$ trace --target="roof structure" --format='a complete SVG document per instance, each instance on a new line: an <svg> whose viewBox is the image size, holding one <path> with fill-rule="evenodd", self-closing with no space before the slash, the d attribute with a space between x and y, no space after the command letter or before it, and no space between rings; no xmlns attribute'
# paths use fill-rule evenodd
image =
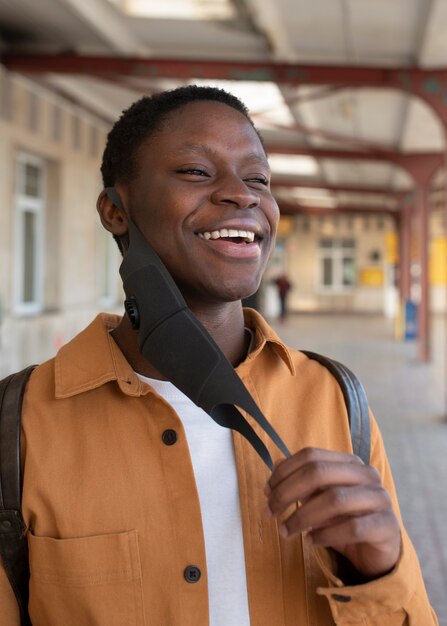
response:
<svg viewBox="0 0 447 626"><path fill-rule="evenodd" d="M420 95L440 96L440 107L447 107L447 72L439 71L447 62L447 4L440 0L289 0L139 0L0 0L0 32L3 63L13 70L24 72L60 91L112 122L138 96L189 82L217 83L236 93L246 102L269 145L301 149L332 148L343 150L414 152L443 152L445 144L443 124L431 103ZM274 174L280 176L282 166L299 180L314 184L377 187L393 192L414 186L407 172L386 158L371 162L357 159L317 158L309 154L300 160L283 158ZM344 203L347 191L331 191L334 203ZM315 203L315 193L308 200Z"/></svg>
<svg viewBox="0 0 447 626"><path fill-rule="evenodd" d="M420 202L421 218L422 257L427 256L427 186L436 173L437 204L444 202L444 154L446 149L447 101L447 2L443 0L235 0L21 0L0 0L0 61L10 70L21 72L63 94L111 122L139 96L188 83L215 84L235 93L247 104L272 156L273 182L282 212L362 210L383 211L401 217L412 200ZM427 267L427 258L422 258L423 275Z"/></svg>

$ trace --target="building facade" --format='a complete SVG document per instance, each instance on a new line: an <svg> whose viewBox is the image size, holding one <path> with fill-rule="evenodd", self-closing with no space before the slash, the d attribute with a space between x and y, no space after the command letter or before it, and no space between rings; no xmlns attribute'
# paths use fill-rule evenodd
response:
<svg viewBox="0 0 447 626"><path fill-rule="evenodd" d="M32 362L39 362L53 355L56 349L80 329L99 308L114 308L120 296L118 269L119 254L113 239L101 229L95 208L96 199L101 187L99 167L108 129L108 124L48 89L0 69L0 210L1 216L0 245L0 376Z"/></svg>
<svg viewBox="0 0 447 626"><path fill-rule="evenodd" d="M63 97L50 88L5 71L0 67L0 376L51 357L59 347L86 325L99 310L118 310L123 299L119 271L120 256L114 241L101 227L95 208L96 199L101 188L100 161L110 124ZM397 286L398 250L396 221L388 215L352 213L348 215L320 216L299 215L282 219L277 245L263 284L258 305L267 316L275 317L280 310L273 279L284 271L292 284L288 308L293 312L346 312L383 314L391 318L397 314L399 297ZM446 311L447 255L445 208L439 206L432 211L430 276L432 311ZM415 250L413 297L417 301L417 254Z"/></svg>

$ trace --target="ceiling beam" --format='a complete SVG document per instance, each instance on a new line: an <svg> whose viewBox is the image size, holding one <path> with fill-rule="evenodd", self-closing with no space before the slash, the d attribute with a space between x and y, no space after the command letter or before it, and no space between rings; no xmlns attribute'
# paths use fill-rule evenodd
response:
<svg viewBox="0 0 447 626"><path fill-rule="evenodd" d="M415 61L417 64L424 65L426 53L431 40L430 35L430 28L434 19L435 19L436 14L434 10L435 0L425 0L425 2L421 3L419 20L420 28L417 35L416 48Z"/></svg>
<svg viewBox="0 0 447 626"><path fill-rule="evenodd" d="M312 156L316 158L325 158L359 160L390 160L403 157L410 159L413 158L440 158L445 154L441 151L419 152L408 152L402 153L396 150L373 150L369 151L357 150L350 150L327 148L309 147L301 145L296 145L268 142L266 146L266 151L270 154L283 154Z"/></svg>
<svg viewBox="0 0 447 626"><path fill-rule="evenodd" d="M278 205L280 210L281 215L295 215L300 214L316 216L331 216L341 214L386 214L395 217L400 213L388 207L380 205L363 205L359 204L351 205L340 205L334 208L330 208L323 206L309 206L302 203L286 201L278 201Z"/></svg>
<svg viewBox="0 0 447 626"><path fill-rule="evenodd" d="M283 178L273 176L271 186L273 190L281 187L292 188L315 189L321 189L333 192L346 193L372 194L396 197L404 197L413 193L413 189L397 190L391 189L387 187L354 185L332 184L321 181L306 181L295 178Z"/></svg>
<svg viewBox="0 0 447 626"><path fill-rule="evenodd" d="M435 110L446 127L447 125L447 103L444 96L447 91L447 69L423 69L416 67L382 67L335 65L310 65L290 63L262 62L213 61L194 59L157 59L144 57L90 56L71 54L40 55L24 54L2 54L2 62L8 69L24 73L45 72L107 76L108 74L132 76L143 78L166 78L183 80L192 78L253 81L266 81L287 85L331 85L354 88L380 88L397 89L422 98Z"/></svg>
<svg viewBox="0 0 447 626"><path fill-rule="evenodd" d="M279 84L300 85L339 85L343 87L380 87L395 88L409 91L420 84L427 93L437 93L447 81L447 69L423 69L415 67L387 68L352 66L320 65L308 65L288 63L264 62L211 61L196 59L158 59L142 57L90 56L71 54L42 55L26 54L2 54L2 62L9 69L25 72L47 72L104 75L108 73L151 78L163 78L184 79L195 78L258 81L271 81Z"/></svg>
<svg viewBox="0 0 447 626"><path fill-rule="evenodd" d="M111 46L111 49L124 54L130 54L134 55L139 53L141 47L135 34L126 25L124 17L108 0L58 0L59 3L65 5L74 13L92 28L96 31L99 36ZM148 52L146 47L145 52Z"/></svg>
<svg viewBox="0 0 447 626"><path fill-rule="evenodd" d="M275 0L244 0L244 4L249 12L251 20L254 24L258 32L264 36L274 58L283 60L292 61L296 58L296 52L288 32L285 26L283 13Z"/></svg>
<svg viewBox="0 0 447 626"><path fill-rule="evenodd" d="M428 26L431 17L433 13L433 8L434 0L427 0L420 4L418 10L419 14L416 23L416 31L413 46L415 50L413 64L419 67L423 65L421 57L424 44L427 38ZM402 98L401 111L399 115L400 123L400 127L398 133L398 139L396 143L400 150L404 150L406 134L410 127L410 115L411 107L415 106L415 101L409 97ZM390 181L392 185L397 173L392 170L390 173Z"/></svg>
<svg viewBox="0 0 447 626"><path fill-rule="evenodd" d="M423 152L401 153L397 151L389 150L375 150L367 151L313 148L270 143L266 145L266 150L268 154L277 154L302 155L308 156L318 159L334 159L360 161L386 161L403 168L411 175L414 180L419 180L430 173L430 177L445 161L445 156L443 152Z"/></svg>

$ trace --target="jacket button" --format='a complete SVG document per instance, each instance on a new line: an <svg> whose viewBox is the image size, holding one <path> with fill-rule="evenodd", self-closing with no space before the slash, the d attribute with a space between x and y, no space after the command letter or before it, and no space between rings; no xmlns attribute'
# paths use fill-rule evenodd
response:
<svg viewBox="0 0 447 626"><path fill-rule="evenodd" d="M191 566L186 567L184 571L184 577L187 582L192 584L196 583L200 580L201 574L201 572L199 568L191 565Z"/></svg>
<svg viewBox="0 0 447 626"><path fill-rule="evenodd" d="M2 530L6 530L5 531L9 530L12 526L11 522L8 520L2 520L1 522L1 526Z"/></svg>
<svg viewBox="0 0 447 626"><path fill-rule="evenodd" d="M162 434L162 440L164 444L170 446L176 443L177 439L177 435L176 431L171 429L166 429Z"/></svg>
<svg viewBox="0 0 447 626"><path fill-rule="evenodd" d="M350 602L351 600L351 596L347 595L337 594L332 594L332 596L331 597L338 602L345 603Z"/></svg>

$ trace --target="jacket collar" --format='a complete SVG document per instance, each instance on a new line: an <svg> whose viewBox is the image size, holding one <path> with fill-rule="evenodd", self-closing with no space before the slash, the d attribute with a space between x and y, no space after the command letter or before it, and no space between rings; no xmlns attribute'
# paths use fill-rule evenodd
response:
<svg viewBox="0 0 447 626"><path fill-rule="evenodd" d="M295 376L295 368L291 354L289 349L259 313L253 309L248 308L244 308L244 319L245 323L255 334L255 338L253 347L244 363L251 360L255 359L258 354L263 350L266 344L270 344L287 366L291 374Z"/></svg>
<svg viewBox="0 0 447 626"><path fill-rule="evenodd" d="M102 313L95 318L91 324L71 341L62 347L55 358L55 398L67 398L99 387L111 381L116 381L124 394L132 396L144 395L151 391L149 387L139 379L111 336L110 331L118 325L120 316ZM251 309L244 309L245 324L254 331L254 343L251 351L244 363L248 363L256 358L267 344L271 344L294 376L295 370L289 350L265 321L260 314Z"/></svg>
<svg viewBox="0 0 447 626"><path fill-rule="evenodd" d="M119 324L120 316L102 313L95 318L91 324L72 340L61 348L55 358L55 392L56 398L67 398L101 386L111 381L117 381L120 388L126 395L137 396L142 395L148 392L148 388L140 381L111 336L109 332Z"/></svg>

